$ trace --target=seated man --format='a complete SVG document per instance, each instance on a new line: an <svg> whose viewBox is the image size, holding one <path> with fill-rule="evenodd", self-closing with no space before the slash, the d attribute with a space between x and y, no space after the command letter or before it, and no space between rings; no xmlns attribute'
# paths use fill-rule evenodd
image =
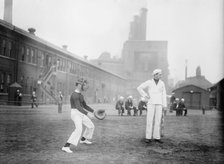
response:
<svg viewBox="0 0 224 164"><path fill-rule="evenodd" d="M180 115L180 111L179 104L180 103L179 98L176 98L173 105L173 108L176 112L176 116L179 116Z"/></svg>
<svg viewBox="0 0 224 164"><path fill-rule="evenodd" d="M118 111L118 115L121 116L119 115L123 116L124 110L123 103L124 105L124 97L120 96L119 100L116 102L115 110L116 108Z"/></svg>
<svg viewBox="0 0 224 164"><path fill-rule="evenodd" d="M187 114L187 107L186 109L184 102L184 98L182 98L180 102L179 98L176 98L175 108L176 112L176 116L182 116L183 115L183 111L186 113L184 113L186 117Z"/></svg>
<svg viewBox="0 0 224 164"><path fill-rule="evenodd" d="M143 109L144 110L148 110L147 109L146 99L143 97L141 97L141 98L138 105L138 109L140 113L139 112L140 117L142 114Z"/></svg>
<svg viewBox="0 0 224 164"><path fill-rule="evenodd" d="M181 100L179 104L180 104L181 111L180 115L182 116L184 111L184 116L188 115L187 114L187 109L184 103L185 99L184 101L184 98L181 98Z"/></svg>
<svg viewBox="0 0 224 164"><path fill-rule="evenodd" d="M133 106L133 97L131 96L129 96L126 101L125 104L125 108L127 111L127 115L130 116L131 116L131 110L134 110L134 112L137 110L136 107Z"/></svg>
<svg viewBox="0 0 224 164"><path fill-rule="evenodd" d="M170 112L172 113L174 109L174 107L175 99L176 99L174 95L176 93L172 92L172 95L170 99Z"/></svg>

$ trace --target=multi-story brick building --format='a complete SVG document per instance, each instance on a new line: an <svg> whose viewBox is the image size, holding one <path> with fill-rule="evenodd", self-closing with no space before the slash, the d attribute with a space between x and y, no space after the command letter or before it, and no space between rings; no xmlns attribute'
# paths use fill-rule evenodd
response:
<svg viewBox="0 0 224 164"><path fill-rule="evenodd" d="M169 75L168 66L167 52L168 42L166 41L156 41L146 40L146 34L147 30L146 26L147 18L147 9L142 7L140 15L134 15L134 20L130 24L130 30L128 40L123 44L123 48L121 53L121 57L118 59L111 59L109 54L104 54L97 59L92 60L92 62L104 68L109 69L123 76L127 79L126 91L126 95L132 95L136 97L140 97L136 89L139 84L146 80L147 80L153 77L151 75L153 70L157 68L161 68L163 72L163 79L167 85L167 88L169 88L168 83L168 73Z"/></svg>

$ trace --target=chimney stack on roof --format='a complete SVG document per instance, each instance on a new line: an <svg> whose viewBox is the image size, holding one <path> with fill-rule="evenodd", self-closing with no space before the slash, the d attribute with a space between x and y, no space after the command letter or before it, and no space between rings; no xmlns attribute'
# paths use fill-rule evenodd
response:
<svg viewBox="0 0 224 164"><path fill-rule="evenodd" d="M188 61L189 60L185 59L185 80L187 80L187 76L188 66Z"/></svg>
<svg viewBox="0 0 224 164"><path fill-rule="evenodd" d="M29 33L35 35L36 29L34 28L28 28Z"/></svg>
<svg viewBox="0 0 224 164"><path fill-rule="evenodd" d="M88 56L86 55L84 55L84 59L87 60L88 60Z"/></svg>
<svg viewBox="0 0 224 164"><path fill-rule="evenodd" d="M65 50L67 50L68 46L66 45L62 45L62 48Z"/></svg>
<svg viewBox="0 0 224 164"><path fill-rule="evenodd" d="M13 1L11 0L5 0L4 3L4 20L9 23L12 24L12 11Z"/></svg>
<svg viewBox="0 0 224 164"><path fill-rule="evenodd" d="M134 20L130 22L129 41L130 40L146 40L146 35L147 19L147 10L146 8L142 8L140 12L140 14L134 15Z"/></svg>

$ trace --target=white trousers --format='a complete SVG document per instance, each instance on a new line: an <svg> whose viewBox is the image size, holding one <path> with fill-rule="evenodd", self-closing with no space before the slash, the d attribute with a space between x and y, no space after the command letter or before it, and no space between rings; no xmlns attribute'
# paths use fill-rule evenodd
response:
<svg viewBox="0 0 224 164"><path fill-rule="evenodd" d="M83 138L84 137L87 139L92 139L93 134L94 130L95 127L93 123L90 119L89 117L88 117L84 114L80 112L76 109L71 109L71 119L72 119L74 123L76 128L75 129L69 138L67 142L72 144L76 146L77 146L82 134L83 125L85 126L85 130L83 134Z"/></svg>
<svg viewBox="0 0 224 164"><path fill-rule="evenodd" d="M160 139L161 137L160 133L162 114L162 105L156 104L148 104L147 107L147 112L146 129L146 139Z"/></svg>

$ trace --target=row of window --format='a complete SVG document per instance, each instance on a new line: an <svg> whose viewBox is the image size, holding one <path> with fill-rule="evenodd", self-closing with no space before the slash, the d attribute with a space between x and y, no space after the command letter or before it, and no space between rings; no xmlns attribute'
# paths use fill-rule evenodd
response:
<svg viewBox="0 0 224 164"><path fill-rule="evenodd" d="M87 77L91 79L96 79L92 81L95 83L94 81L103 80L107 79L108 85L111 81L109 80L111 76L105 72L101 72L101 71L85 65L68 59L62 58L58 58L60 57L54 58L54 57L53 53L51 53L38 49L35 47L28 45L26 45L19 43L18 44L11 40L6 38L0 37L0 55L15 59L16 59L16 47L18 47L18 60L22 62L32 64L43 67L48 67L52 65L57 65L57 70L70 73L80 77ZM21 76L18 82L22 85L23 89L24 92L27 93L31 92L36 86L36 80L35 80L31 77L27 77ZM0 77L0 92L8 92L8 88L12 81L11 76L13 76L4 72L1 72ZM61 85L60 90L64 90ZM116 84L114 87L113 85L110 87L115 88Z"/></svg>
<svg viewBox="0 0 224 164"><path fill-rule="evenodd" d="M31 46L25 45L19 45L18 43L19 47L18 60L26 63L35 64L43 67L44 66L50 66L52 63L52 54L49 54L41 50L39 50ZM16 44L15 42L5 38L1 37L0 38L0 54L1 56L5 56L11 58L16 59Z"/></svg>
<svg viewBox="0 0 224 164"><path fill-rule="evenodd" d="M41 50L39 50L30 46L20 46L20 49L18 59L20 61L22 61L26 63L35 64L35 65L37 64L42 67L47 66L53 65L52 64L52 55Z"/></svg>
<svg viewBox="0 0 224 164"><path fill-rule="evenodd" d="M97 76L97 74L86 66L82 65L82 64L71 61L61 58L55 59L54 61L53 56L53 54L44 51L28 45L21 45L20 43L19 47L18 60L26 63L33 64L43 67L48 67L54 64L57 64L57 68L59 71L68 72L81 76L87 76L85 77L92 76ZM16 58L15 57L16 44L12 41L8 39L0 37L0 55L5 56L12 58Z"/></svg>
<svg viewBox="0 0 224 164"><path fill-rule="evenodd" d="M15 59L15 55L13 47L14 43L15 42L9 41L5 40L7 39L1 39L0 37L0 55L8 57Z"/></svg>

